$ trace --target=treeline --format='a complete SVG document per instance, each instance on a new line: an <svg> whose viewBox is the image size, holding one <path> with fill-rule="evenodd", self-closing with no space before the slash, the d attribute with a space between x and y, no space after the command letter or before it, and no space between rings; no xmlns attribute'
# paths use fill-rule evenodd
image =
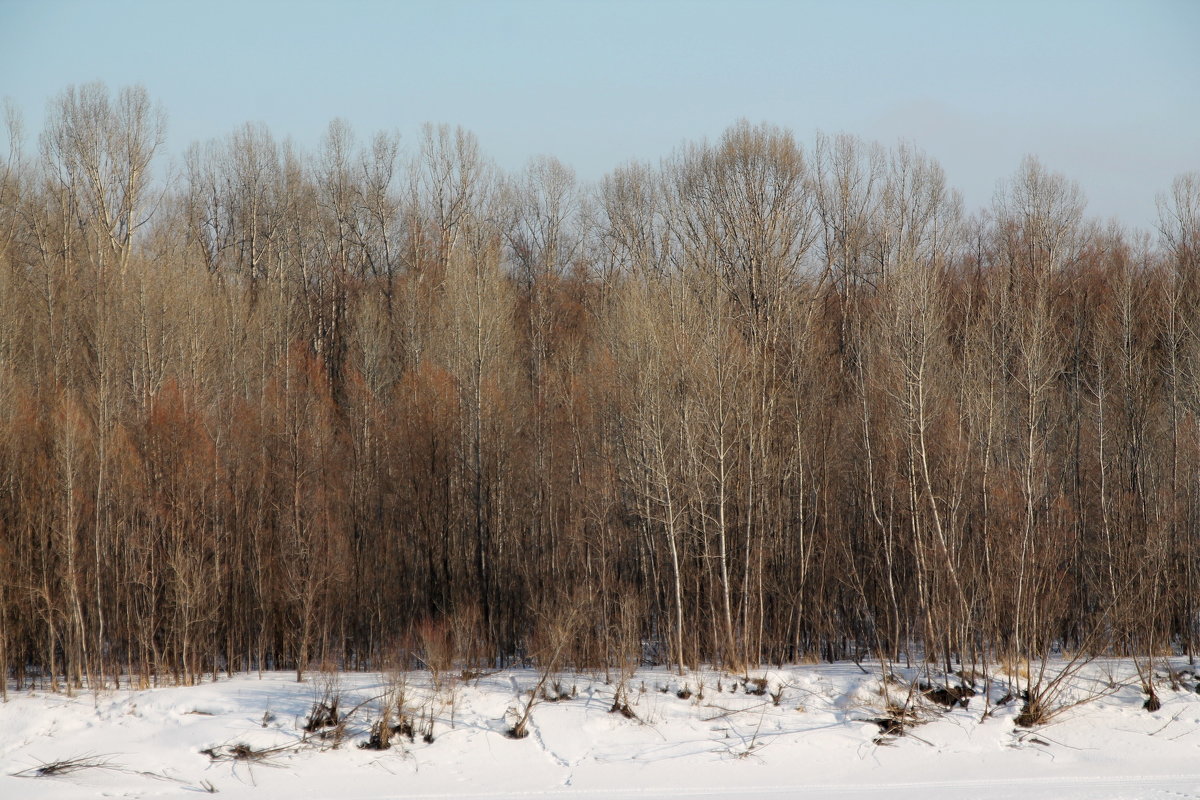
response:
<svg viewBox="0 0 1200 800"><path fill-rule="evenodd" d="M865 656L1016 657L1052 651L1191 652L1196 648L1200 490L1200 175L1182 175L1162 198L1156 237L1086 220L1078 187L1027 158L987 209L968 215L937 164L912 146L882 147L842 135L800 146L784 129L737 123L717 141L687 144L656 166L632 163L588 187L549 157L512 176L492 167L469 132L433 126L404 148L393 134L360 142L336 121L315 153L305 153L256 124L189 150L180 164L162 164L163 122L143 89L69 88L52 103L37 147L24 143L15 115L0 192L0 667L13 681L61 684L261 668L374 668L403 652L489 663L529 657L549 642L579 667L637 658L730 664Z"/></svg>

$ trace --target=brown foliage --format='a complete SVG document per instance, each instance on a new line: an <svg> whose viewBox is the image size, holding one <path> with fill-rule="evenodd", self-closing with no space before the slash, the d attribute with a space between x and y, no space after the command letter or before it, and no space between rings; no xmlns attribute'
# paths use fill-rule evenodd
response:
<svg viewBox="0 0 1200 800"><path fill-rule="evenodd" d="M25 162L0 198L0 557L0 666L13 678L58 684L170 675L186 681L217 670L375 664L397 648L416 647L442 669L545 657L547 626L531 608L574 619L573 597L587 622L556 633L553 663L626 668L642 659L748 668L763 661L884 654L962 660L1047 654L1055 647L1149 651L1195 647L1200 491L1200 292L1195 291L1196 189L1187 175L1164 200L1161 245L1083 220L1078 189L1034 160L1024 162L989 214L967 219L936 164L913 149L822 137L810 154L784 130L739 123L716 143L685 147L657 170L632 165L604 181L594 213L568 168L546 159L509 181L485 163L469 133L431 128L407 179L386 139L358 150L346 126L335 126L317 157L278 147L265 130L248 128L214 146L192 150L173 200L151 209L145 175L98 188L120 201L122 220L96 218L100 195L71 197L56 180L71 163L68 151ZM56 104L60 133L103 88L90 87ZM121 113L146 114L137 91L121 95ZM158 141L135 143L136 171ZM115 130L128 121L110 109L102 121Z"/></svg>

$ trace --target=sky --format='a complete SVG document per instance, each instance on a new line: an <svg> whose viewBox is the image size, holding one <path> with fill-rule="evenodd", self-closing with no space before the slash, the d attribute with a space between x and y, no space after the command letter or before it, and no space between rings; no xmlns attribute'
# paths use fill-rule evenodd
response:
<svg viewBox="0 0 1200 800"><path fill-rule="evenodd" d="M314 147L332 118L343 117L363 140L378 130L397 130L411 152L422 122L459 124L476 134L484 151L506 170L519 170L533 155L555 155L589 182L633 158L654 163L688 140L713 139L739 118L782 125L809 144L817 131L850 133L889 145L907 138L938 160L971 209L989 206L1000 179L1011 176L1026 153L1081 184L1093 217L1150 229L1156 221L1155 198L1180 173L1200 169L1200 0L1087 1L941 0L814 2L683 0L443 0L439 2L266 0L0 0L0 96L11 97L36 135L48 100L70 85L102 80L112 89L141 83L168 114L168 153L179 156L191 142L224 136L245 121L265 122L277 138L292 137L301 147Z"/></svg>

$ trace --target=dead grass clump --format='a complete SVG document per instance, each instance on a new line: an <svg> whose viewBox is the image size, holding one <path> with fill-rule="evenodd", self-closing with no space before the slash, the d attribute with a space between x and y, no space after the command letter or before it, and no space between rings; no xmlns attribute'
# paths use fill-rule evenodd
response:
<svg viewBox="0 0 1200 800"><path fill-rule="evenodd" d="M569 690L565 689L561 681L556 679L550 686L543 686L541 690L541 699L546 702L554 703L574 699L577 695L577 688L574 684Z"/></svg>
<svg viewBox="0 0 1200 800"><path fill-rule="evenodd" d="M453 679L448 679L439 687L435 687L435 693L427 699L420 709L420 723L417 718L419 708L409 702L412 694L409 687L409 674L405 668L392 668L386 674L389 688L384 697L382 710L377 725L382 727L379 731L372 730L371 740L390 741L397 736L406 737L410 743L414 743L418 729L427 742L433 741L433 714L429 710L441 691L450 691L451 697L450 706L452 710L456 683Z"/></svg>
<svg viewBox="0 0 1200 800"><path fill-rule="evenodd" d="M920 702L925 690L931 688L924 684L905 681L885 665L882 671L878 691L883 700L883 714L861 720L878 726L881 735L875 739L875 743L881 745L891 744L893 738L907 735L911 729L925 722L929 716L929 709Z"/></svg>
<svg viewBox="0 0 1200 800"><path fill-rule="evenodd" d="M306 721L302 728L307 733L315 733L323 729L337 726L340 721L338 706L340 700L336 697L329 701L321 701L314 703Z"/></svg>
<svg viewBox="0 0 1200 800"><path fill-rule="evenodd" d="M907 735L910 730L924 723L926 719L911 702L913 695L908 695L908 701L902 704L890 702L885 706L885 713L877 717L872 717L861 720L875 725L879 728L880 734L874 741L878 745L884 745L891 744L892 739Z"/></svg>
<svg viewBox="0 0 1200 800"><path fill-rule="evenodd" d="M971 698L976 697L976 691L967 685L934 687L927 684L919 684L923 696L935 703L949 709L957 705L963 708L967 708Z"/></svg>
<svg viewBox="0 0 1200 800"><path fill-rule="evenodd" d="M98 769L117 770L121 768L110 761L109 757L88 754L82 756L39 763L37 766L11 774L15 777L52 777L69 774L90 769Z"/></svg>
<svg viewBox="0 0 1200 800"><path fill-rule="evenodd" d="M423 742L427 744L432 744L435 740L435 716L433 710L428 707L422 710L421 721L421 737Z"/></svg>
<svg viewBox="0 0 1200 800"><path fill-rule="evenodd" d="M382 751L390 749L392 745L392 739L395 734L394 726L390 725L389 717L385 712L371 727L367 741L359 743L359 749Z"/></svg>
<svg viewBox="0 0 1200 800"><path fill-rule="evenodd" d="M613 702L608 713L618 713L627 719L637 719L637 715L632 709L629 702L630 683L637 665L630 662L624 662L614 692ZM644 682L641 687L641 692L645 692Z"/></svg>
<svg viewBox="0 0 1200 800"><path fill-rule="evenodd" d="M1001 658L1000 663L1001 671L1014 679L1023 679L1029 681L1031 674L1029 658Z"/></svg>
<svg viewBox="0 0 1200 800"><path fill-rule="evenodd" d="M615 700L608 713L618 713L626 719L634 720L638 719L637 715L631 708L628 703L620 700Z"/></svg>
<svg viewBox="0 0 1200 800"><path fill-rule="evenodd" d="M265 748L256 748L246 743L240 742L228 745L219 745L201 750L202 754L206 755L213 761L263 762L274 756L294 749L291 745L283 745Z"/></svg>
<svg viewBox="0 0 1200 800"><path fill-rule="evenodd" d="M343 721L339 713L339 705L341 701L340 679L336 671L323 669L318 687L318 695L312 706L307 719L302 728L305 733L314 733L324 729L338 726Z"/></svg>
<svg viewBox="0 0 1200 800"><path fill-rule="evenodd" d="M1161 701L1157 694L1156 687L1158 676L1156 672L1153 654L1144 662L1136 656L1133 660L1138 673L1141 691L1147 696L1143 704L1143 709L1151 713L1157 712L1162 706ZM1179 679L1168 663L1166 678L1173 691L1179 688Z"/></svg>
<svg viewBox="0 0 1200 800"><path fill-rule="evenodd" d="M1020 712L1014 719L1014 724L1019 727L1027 728L1034 727L1049 721L1050 716L1045 705L1032 698L1025 701Z"/></svg>
<svg viewBox="0 0 1200 800"><path fill-rule="evenodd" d="M410 743L415 742L415 729L411 718L402 718L392 729L393 734L407 737Z"/></svg>
<svg viewBox="0 0 1200 800"><path fill-rule="evenodd" d="M393 702L392 697L388 696L384 700L379 718L371 725L367 741L359 744L360 749L383 751L391 748L396 726L392 725Z"/></svg>
<svg viewBox="0 0 1200 800"><path fill-rule="evenodd" d="M879 729L882 736L903 736L906 729L910 724L906 717L898 715L890 715L872 718L868 718L863 721L875 724Z"/></svg>

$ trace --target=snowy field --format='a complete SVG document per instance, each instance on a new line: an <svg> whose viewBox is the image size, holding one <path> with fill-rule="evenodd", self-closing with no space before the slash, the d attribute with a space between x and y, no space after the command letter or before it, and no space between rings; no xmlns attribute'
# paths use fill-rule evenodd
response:
<svg viewBox="0 0 1200 800"><path fill-rule="evenodd" d="M624 684L625 714L612 711L621 682L613 675L565 673L545 683L522 740L508 736L540 675L532 670L509 670L481 676L440 675L436 691L428 671L403 675L310 673L306 683L296 684L294 672L246 675L195 686L82 693L72 698L40 692L13 693L0 708L0 799L25 800L112 797L194 797L212 792L227 798L495 798L737 798L813 797L894 799L1200 798L1200 695L1183 662L1155 665L1160 710L1149 712L1134 663L1108 660L1087 665L1055 700L1060 705L1086 700L1032 730L1015 726L1021 700L999 704L1011 687L1005 673L974 677L975 696L948 709L927 698L918 681L957 686L961 681L899 668L885 687L879 665L809 665L737 675L707 671L678 676L666 670L640 670ZM387 706L389 727L399 728L390 750L365 749ZM313 725L313 707L336 696L340 726ZM903 705L910 723L899 736L884 730Z"/></svg>

